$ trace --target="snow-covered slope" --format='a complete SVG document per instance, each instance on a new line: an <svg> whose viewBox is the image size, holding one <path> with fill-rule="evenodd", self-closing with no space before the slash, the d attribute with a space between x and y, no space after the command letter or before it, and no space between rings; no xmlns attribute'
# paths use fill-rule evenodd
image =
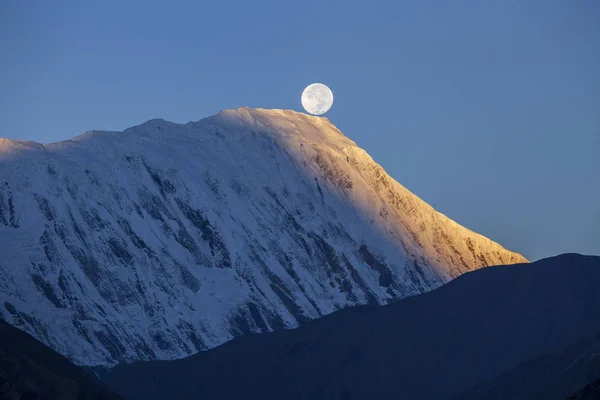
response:
<svg viewBox="0 0 600 400"><path fill-rule="evenodd" d="M113 364L119 361L179 358L220 344L239 334L291 327L352 304L381 303L428 291L465 272L488 265L527 262L523 257L461 226L436 211L391 178L384 170L326 119L289 111L242 108L183 125L155 119L123 132L89 132L69 141L44 145L31 142L0 139L0 316L80 364Z"/></svg>

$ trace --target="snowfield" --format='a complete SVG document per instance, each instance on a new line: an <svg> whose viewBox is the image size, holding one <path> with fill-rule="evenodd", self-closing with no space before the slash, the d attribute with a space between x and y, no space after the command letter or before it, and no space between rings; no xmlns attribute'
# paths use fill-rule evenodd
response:
<svg viewBox="0 0 600 400"><path fill-rule="evenodd" d="M89 132L68 141L44 145L31 142L0 139L0 316L81 365L113 365L122 361L180 358L218 345L240 334L288 328L348 306L369 303L387 304L393 300L429 291L468 271L490 265L528 262L525 258L480 235L466 229L436 211L389 176L374 160L326 119L292 111L241 108L183 125L155 119L121 132Z"/></svg>

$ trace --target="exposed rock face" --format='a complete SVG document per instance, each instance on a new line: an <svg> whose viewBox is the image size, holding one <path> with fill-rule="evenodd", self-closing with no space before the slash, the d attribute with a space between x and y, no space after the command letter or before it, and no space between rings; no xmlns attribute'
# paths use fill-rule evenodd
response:
<svg viewBox="0 0 600 400"><path fill-rule="evenodd" d="M485 266L528 261L496 243L461 226L437 212L386 174L384 170L326 119L288 111L241 108L182 126L157 119L121 132L90 132L69 141L46 145L0 138L0 316L78 363L90 365L111 365L120 361L180 358L220 344L240 334L289 328L347 306L370 303L381 304L430 290L465 272Z"/></svg>

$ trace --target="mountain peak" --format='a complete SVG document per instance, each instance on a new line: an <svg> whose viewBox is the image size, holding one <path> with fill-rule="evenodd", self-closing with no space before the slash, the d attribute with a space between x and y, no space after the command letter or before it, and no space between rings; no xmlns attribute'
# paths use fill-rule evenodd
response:
<svg viewBox="0 0 600 400"><path fill-rule="evenodd" d="M292 110L255 108L245 106L234 109L225 109L214 115L186 124L174 123L161 118L154 118L135 126L126 129L122 132L99 130L95 129L87 131L69 140L54 142L47 144L42 144L34 141L9 139L0 137L0 153L15 150L42 150L46 147L60 148L69 141L80 141L96 137L126 133L142 132L147 133L165 128L180 128L186 125L200 126L212 124L230 126L242 124L248 128L255 128L262 130L268 127L273 132L286 133L290 128L290 124L296 124L297 133L301 134L305 132L301 128L313 127L308 132L325 128L338 135L345 137L326 117L315 116ZM298 126L299 121L302 126Z"/></svg>
<svg viewBox="0 0 600 400"><path fill-rule="evenodd" d="M32 141L20 140L15 140L4 138L0 138L0 162L7 162L11 160L17 160L24 155L34 152L40 153L45 151L45 146L41 144Z"/></svg>
<svg viewBox="0 0 600 400"><path fill-rule="evenodd" d="M526 262L525 258L463 227L438 212L393 179L368 154L340 132L329 120L292 111L239 108L183 125L155 119L121 132L91 131L72 140L46 145L6 142L5 147L18 150L0 164L0 230L4 238L0 244L0 312L3 318L81 364L105 364L144 359L172 359L218 345L237 335L291 327L348 306L368 303L383 304L433 289L463 273L489 265Z"/></svg>
<svg viewBox="0 0 600 400"><path fill-rule="evenodd" d="M325 117L314 116L292 110L270 109L242 107L241 108L224 110L213 117L198 121L199 124L210 122L229 128L238 127L260 132L264 132L294 139L300 144L303 140L313 144L321 143L330 145L339 149L349 146L357 146L354 142L348 138L334 125Z"/></svg>
<svg viewBox="0 0 600 400"><path fill-rule="evenodd" d="M290 109L276 109L254 108L244 106L233 109L225 109L218 113L217 116L224 115L232 116L239 115L244 115L251 116L255 118L260 116L264 117L266 116L291 119L298 118L305 118L317 120L329 120L325 117L321 116L316 116Z"/></svg>

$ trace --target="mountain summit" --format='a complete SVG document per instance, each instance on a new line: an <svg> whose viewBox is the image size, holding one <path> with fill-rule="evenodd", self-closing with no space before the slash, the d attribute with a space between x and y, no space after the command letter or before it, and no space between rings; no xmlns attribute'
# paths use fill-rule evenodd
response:
<svg viewBox="0 0 600 400"><path fill-rule="evenodd" d="M461 226L436 211L390 177L372 158L326 119L290 111L241 108L183 125L155 119L121 132L89 132L68 141L44 145L31 142L0 139L0 316L81 365L112 365L121 361L180 358L218 345L240 334L289 328L347 306L370 303L381 304L431 290L468 271L491 265L527 262L525 258Z"/></svg>

